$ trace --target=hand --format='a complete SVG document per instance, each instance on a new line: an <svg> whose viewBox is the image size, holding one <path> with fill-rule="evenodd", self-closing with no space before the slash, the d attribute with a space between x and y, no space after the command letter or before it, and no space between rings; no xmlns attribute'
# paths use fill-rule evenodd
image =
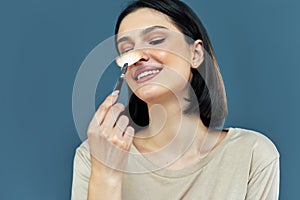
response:
<svg viewBox="0 0 300 200"><path fill-rule="evenodd" d="M127 116L123 115L119 116L122 111L124 111L124 105L119 103L115 103L118 97L118 91L117 91L110 94L100 106L93 117L88 128L88 139L90 148L92 168L93 169L97 168L98 172L106 174L110 176L113 174L117 174L124 170L127 164L128 153L132 144L134 133L134 129L130 126L128 126L129 120Z"/></svg>

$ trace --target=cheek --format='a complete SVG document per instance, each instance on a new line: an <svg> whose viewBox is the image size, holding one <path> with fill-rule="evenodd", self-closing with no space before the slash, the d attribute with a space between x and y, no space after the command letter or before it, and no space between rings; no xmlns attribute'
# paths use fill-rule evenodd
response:
<svg viewBox="0 0 300 200"><path fill-rule="evenodd" d="M191 72L191 66L190 64L184 55L181 55L176 52L168 52L164 51L157 54L156 55L157 59L169 70L166 70L164 71L168 73L166 75L170 73L166 71L172 71L172 74L178 74L174 76L180 76L180 79L184 78L182 79L188 80Z"/></svg>
<svg viewBox="0 0 300 200"><path fill-rule="evenodd" d="M182 55L178 52L162 50L148 50L144 52L147 53L153 62L163 65L164 69L160 74L155 80L152 84L143 87L137 88L139 87L136 83L132 78L130 74L134 67L129 66L126 76L126 80L128 85L132 91L136 91L138 96L149 96L153 95L153 92L157 91L161 91L162 88L159 84L167 86L163 90L169 88L181 90L187 86L190 77L191 71L191 66L186 57L189 55ZM155 85L154 82L160 83ZM181 49L183 52L183 48L178 48ZM184 52L187 53L187 51Z"/></svg>
<svg viewBox="0 0 300 200"><path fill-rule="evenodd" d="M182 52L169 50L157 50L150 56L152 57L156 60L163 64L167 66L190 66L190 54L185 51ZM175 49L174 47L173 49Z"/></svg>

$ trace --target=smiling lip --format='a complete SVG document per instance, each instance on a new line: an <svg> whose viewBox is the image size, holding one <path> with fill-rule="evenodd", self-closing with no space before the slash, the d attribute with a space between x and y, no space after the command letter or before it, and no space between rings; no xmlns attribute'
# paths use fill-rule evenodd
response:
<svg viewBox="0 0 300 200"><path fill-rule="evenodd" d="M151 79L160 73L162 69L162 67L148 66L144 66L139 68L138 68L133 75L133 79L138 83L142 83Z"/></svg>

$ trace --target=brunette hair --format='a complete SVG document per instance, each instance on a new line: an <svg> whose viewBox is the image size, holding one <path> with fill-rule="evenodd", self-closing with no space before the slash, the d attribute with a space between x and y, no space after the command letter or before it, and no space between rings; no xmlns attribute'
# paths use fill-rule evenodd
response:
<svg viewBox="0 0 300 200"><path fill-rule="evenodd" d="M115 28L115 34L117 35L122 21L127 15L141 8L149 8L160 12L168 16L172 21L182 32L186 37L186 42L190 44L200 38L203 42L203 48L205 49L204 60L198 69L191 69L192 73L191 86L190 94L194 94L196 98L185 99L191 103L188 108L183 112L186 114L192 114L199 113L202 121L205 126L219 129L223 124L228 111L227 108L226 95L222 78L216 61L211 43L206 30L199 18L188 5L178 0L138 0L130 3L121 13L118 18ZM133 123L131 124L137 129L147 126L149 123L149 116L147 104L136 96L130 89L130 99L127 107L127 111Z"/></svg>

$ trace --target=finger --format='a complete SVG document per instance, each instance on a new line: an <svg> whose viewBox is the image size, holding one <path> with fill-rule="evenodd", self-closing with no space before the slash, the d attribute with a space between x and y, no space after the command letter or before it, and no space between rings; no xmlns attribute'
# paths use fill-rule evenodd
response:
<svg viewBox="0 0 300 200"><path fill-rule="evenodd" d="M108 128L113 128L115 125L119 117L120 113L124 111L125 108L123 104L119 103L117 103L113 105L107 113L103 121L102 126L104 126Z"/></svg>
<svg viewBox="0 0 300 200"><path fill-rule="evenodd" d="M96 119L99 125L101 125L107 113L114 103L117 101L119 92L117 89L116 91L115 91L107 97L104 101L99 107L95 114Z"/></svg>
<svg viewBox="0 0 300 200"><path fill-rule="evenodd" d="M121 115L118 120L114 128L114 134L116 134L118 138L122 139L123 138L123 134L125 131L128 125L129 121L128 117L124 115Z"/></svg>
<svg viewBox="0 0 300 200"><path fill-rule="evenodd" d="M113 135L108 139L111 143L112 144L118 148L122 150L129 151L132 144L134 134L134 130L131 126L127 126L124 131L121 131L120 136L121 134L121 138L115 134L116 135ZM122 136L122 132L123 134L124 132L123 136Z"/></svg>
<svg viewBox="0 0 300 200"><path fill-rule="evenodd" d="M128 145L127 148L129 149L132 143L134 137L135 131L133 127L129 126L128 126L124 132L123 138L124 142Z"/></svg>

